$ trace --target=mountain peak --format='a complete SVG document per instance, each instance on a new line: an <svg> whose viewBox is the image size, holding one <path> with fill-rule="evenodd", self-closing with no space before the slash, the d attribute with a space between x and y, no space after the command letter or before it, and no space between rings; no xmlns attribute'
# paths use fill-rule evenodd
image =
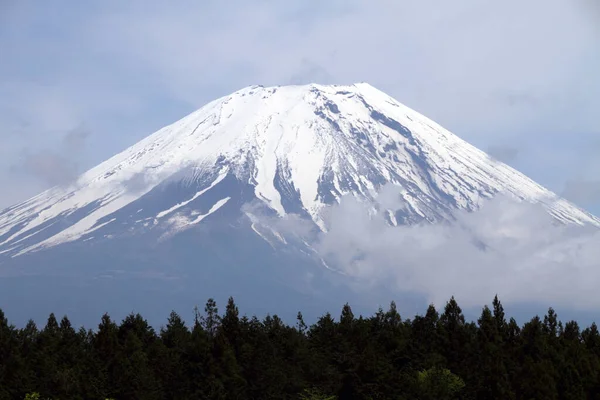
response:
<svg viewBox="0 0 600 400"><path fill-rule="evenodd" d="M252 195L278 214L302 213L326 230L321 215L323 208L348 194L363 198L388 183L401 187L406 209L401 212L394 210L390 218L392 224L445 220L456 209L476 210L484 199L503 193L525 201L542 203L557 220L565 223L600 224L599 220L555 195L507 165L494 161L484 153L427 118L365 82L349 85L250 86L215 100L180 120L163 128L84 174L69 188L54 188L0 213L0 252L10 256L79 239L88 240L109 226L127 225L128 230L159 226L183 212L188 216L176 226L192 226L216 212L234 199L249 200L247 187L251 187ZM173 180L181 183L194 190L188 198L160 198L161 210L147 206L144 200ZM193 208L205 196L215 196L210 207L201 211Z"/></svg>

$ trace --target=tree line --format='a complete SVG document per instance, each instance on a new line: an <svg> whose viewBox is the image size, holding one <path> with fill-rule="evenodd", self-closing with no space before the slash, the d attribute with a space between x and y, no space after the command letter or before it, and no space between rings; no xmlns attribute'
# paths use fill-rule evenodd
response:
<svg viewBox="0 0 600 400"><path fill-rule="evenodd" d="M325 313L314 325L307 326L299 312L295 325L288 325L276 316L268 316L261 320L240 315L233 298L229 300L222 315L213 300L209 299L202 313L196 308L194 320L188 325L173 311L165 324L156 332L140 314L130 314L118 324L105 314L95 330L74 329L66 316L59 321L52 313L41 330L33 321L19 329L11 325L0 309L0 400L11 399L233 399L524 399L600 399L600 335L595 324L581 330L575 320L562 324L551 307L543 318L536 316L522 326L507 318L497 296L490 307L485 306L477 322L467 322L457 302L452 297L440 313L431 305L424 315L403 319L392 302L388 310L380 309L371 317L355 316L349 305L343 306L339 319Z"/></svg>

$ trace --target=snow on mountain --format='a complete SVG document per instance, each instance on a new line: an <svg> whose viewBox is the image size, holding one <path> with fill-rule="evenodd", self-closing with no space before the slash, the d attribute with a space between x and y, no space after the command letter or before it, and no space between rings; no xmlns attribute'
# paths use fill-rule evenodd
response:
<svg viewBox="0 0 600 400"><path fill-rule="evenodd" d="M385 183L402 186L402 194L408 209L390 219L405 224L448 219L454 209L476 210L485 198L504 193L527 202L541 203L559 222L600 225L600 220L552 193L512 168L495 160L432 121L366 83L348 86L328 86L316 85L273 87L251 86L211 102L195 112L162 129L85 173L69 188L56 187L0 213L0 255L13 257L66 242L94 239L94 233L119 224L127 219L127 231L168 226L174 231L198 224L233 201L228 178L252 188L254 196L278 214L301 213L312 219L323 230L327 229L321 215L324 207L349 193L366 198ZM162 210L144 206L144 200L159 186L175 180L196 188L195 193L161 199ZM201 210L194 205L211 194L208 205Z"/></svg>

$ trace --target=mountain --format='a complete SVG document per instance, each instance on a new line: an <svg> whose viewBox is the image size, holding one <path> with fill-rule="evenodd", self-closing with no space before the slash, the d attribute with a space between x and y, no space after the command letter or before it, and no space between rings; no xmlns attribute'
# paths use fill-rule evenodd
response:
<svg viewBox="0 0 600 400"><path fill-rule="evenodd" d="M280 233L261 225L259 212L279 218L293 213L307 220L318 230L327 232L326 209L346 195L368 200L386 184L400 185L405 206L388 212L391 225L451 222L454 210L477 210L484 200L501 193L523 201L541 204L558 223L600 226L600 220L559 197L512 168L492 158L425 117L364 82L349 86L328 86L316 85L273 87L251 86L216 100L180 120L160 130L80 176L67 187L55 187L31 199L0 212L0 291L0 304L39 304L13 285L31 285L41 291L45 283L52 282L70 295L46 294L43 305L61 304L73 313L78 309L78 295L97 301L91 294L121 293L123 302L132 301L140 307L148 306L148 299L167 298L163 285L170 285L170 293L189 294L191 290L242 292L253 300L257 293L292 296L287 288L294 287L302 299L313 295L299 288L309 268L310 275L326 273L324 265L306 243L291 243ZM141 301L128 298L143 279L151 282L152 291Z"/></svg>

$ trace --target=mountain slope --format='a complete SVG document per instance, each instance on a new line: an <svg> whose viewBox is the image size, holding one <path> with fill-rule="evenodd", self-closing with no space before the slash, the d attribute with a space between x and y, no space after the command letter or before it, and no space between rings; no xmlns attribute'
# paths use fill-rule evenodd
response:
<svg viewBox="0 0 600 400"><path fill-rule="evenodd" d="M98 232L105 232L102 238L149 229L160 229L171 232L198 224L234 200L235 208L255 197L279 215L295 213L309 217L323 230L327 229L321 214L324 207L348 193L366 198L385 183L400 184L407 207L393 214L392 224L447 220L454 209L476 210L484 199L501 192L529 202L540 202L559 222L600 225L599 220L550 192L522 174L490 157L428 119L366 83L349 86L328 86L248 87L212 102L184 118L162 129L84 174L70 188L54 188L0 213L0 257L12 257L75 240L98 240ZM158 190L173 182L179 182L178 194ZM150 204L142 199L154 199Z"/></svg>

